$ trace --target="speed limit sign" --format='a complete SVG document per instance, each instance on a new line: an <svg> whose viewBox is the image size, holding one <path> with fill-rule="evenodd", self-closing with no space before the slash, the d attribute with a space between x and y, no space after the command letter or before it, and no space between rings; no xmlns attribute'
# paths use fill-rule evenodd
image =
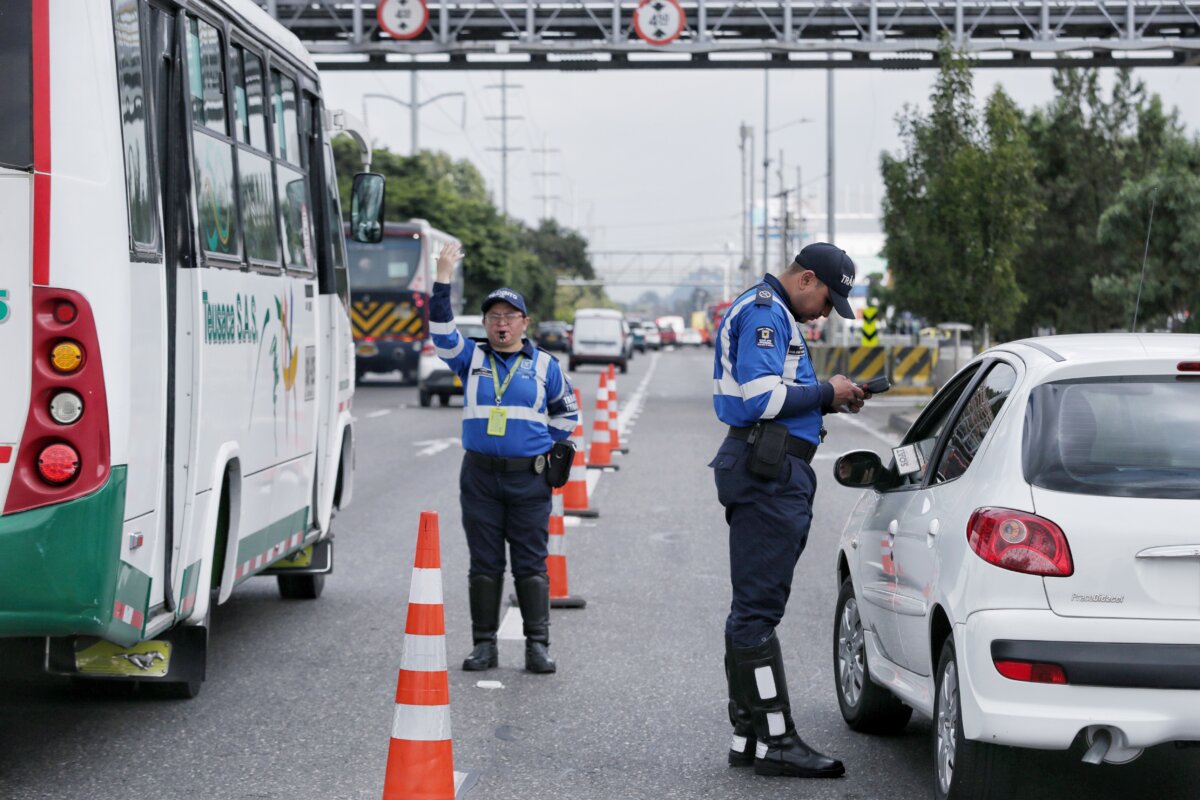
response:
<svg viewBox="0 0 1200 800"><path fill-rule="evenodd" d="M634 26L639 38L653 45L666 45L676 40L683 30L685 22L685 13L677 0L642 0L634 14Z"/></svg>
<svg viewBox="0 0 1200 800"><path fill-rule="evenodd" d="M381 28L390 36L397 39L414 39L424 31L429 21L429 10L426 0L382 0L377 7L377 19Z"/></svg>

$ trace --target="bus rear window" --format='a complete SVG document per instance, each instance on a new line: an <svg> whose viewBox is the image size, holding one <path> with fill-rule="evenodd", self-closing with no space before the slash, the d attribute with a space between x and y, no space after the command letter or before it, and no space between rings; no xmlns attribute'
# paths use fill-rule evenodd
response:
<svg viewBox="0 0 1200 800"><path fill-rule="evenodd" d="M0 73L4 78L0 83L0 166L28 170L33 168L32 123L32 5L26 2L8 4L0 15L0 64Z"/></svg>
<svg viewBox="0 0 1200 800"><path fill-rule="evenodd" d="M378 244L354 243L350 245L348 254L350 261L350 285L354 290L388 288L404 289L409 286L420 264L421 254L421 240L407 236L387 236ZM429 291L433 288L427 285L423 291Z"/></svg>
<svg viewBox="0 0 1200 800"><path fill-rule="evenodd" d="M1034 485L1051 490L1080 494L1125 497L1200 499L1200 417L1195 410L1200 403L1200 381L1190 378L1133 376L1050 383L1034 388L1027 408L1023 444L1023 463L1026 479Z"/></svg>

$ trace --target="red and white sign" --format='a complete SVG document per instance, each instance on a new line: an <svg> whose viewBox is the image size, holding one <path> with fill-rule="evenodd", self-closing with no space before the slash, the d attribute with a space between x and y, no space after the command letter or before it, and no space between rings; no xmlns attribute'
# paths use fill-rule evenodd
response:
<svg viewBox="0 0 1200 800"><path fill-rule="evenodd" d="M684 11L677 0L642 0L634 13L634 26L639 38L650 44L659 46L668 44L678 39L684 28L686 19Z"/></svg>
<svg viewBox="0 0 1200 800"><path fill-rule="evenodd" d="M429 10L426 0L382 0L377 7L377 19L383 31L392 38L404 40L414 39L424 32L429 20Z"/></svg>

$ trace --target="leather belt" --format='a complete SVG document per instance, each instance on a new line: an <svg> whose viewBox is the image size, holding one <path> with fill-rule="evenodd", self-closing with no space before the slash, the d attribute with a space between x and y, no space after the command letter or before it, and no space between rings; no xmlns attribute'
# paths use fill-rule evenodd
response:
<svg viewBox="0 0 1200 800"><path fill-rule="evenodd" d="M787 438L785 447L788 454L800 458L810 464L817 451L818 446L811 442L789 435ZM755 430L755 426L741 427L730 426L727 434L729 438L744 441L748 441L752 432Z"/></svg>
<svg viewBox="0 0 1200 800"><path fill-rule="evenodd" d="M513 457L507 458L489 456L471 451L466 451L466 459L475 465L496 473L504 473L532 471L539 474L545 470L546 464L545 454L531 457Z"/></svg>

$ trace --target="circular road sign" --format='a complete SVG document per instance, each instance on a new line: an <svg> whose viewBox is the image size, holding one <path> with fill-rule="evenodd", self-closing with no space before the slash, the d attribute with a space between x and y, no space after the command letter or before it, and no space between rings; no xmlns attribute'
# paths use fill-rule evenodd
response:
<svg viewBox="0 0 1200 800"><path fill-rule="evenodd" d="M634 26L639 38L653 45L666 45L676 40L683 30L685 23L685 13L677 0L642 0L634 14Z"/></svg>
<svg viewBox="0 0 1200 800"><path fill-rule="evenodd" d="M425 29L429 20L429 10L426 0L382 0L377 7L377 19L382 29L392 38L405 40L417 38Z"/></svg>

